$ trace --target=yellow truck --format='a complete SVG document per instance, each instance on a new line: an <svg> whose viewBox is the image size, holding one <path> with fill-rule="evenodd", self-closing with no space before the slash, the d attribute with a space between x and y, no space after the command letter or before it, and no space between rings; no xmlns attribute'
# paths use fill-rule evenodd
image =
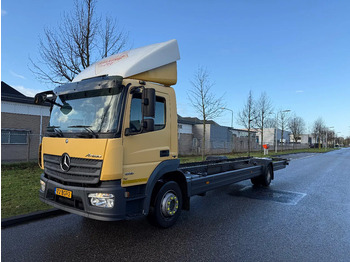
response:
<svg viewBox="0 0 350 262"><path fill-rule="evenodd" d="M126 219L138 216L147 215L152 223L164 228L172 226L178 218L182 210L190 210L190 196L202 195L207 191L229 184L249 179L255 184L269 185L274 176L274 171L283 168L288 164L288 160L251 158L227 159L220 157L205 161L181 165L178 156L178 140L176 98L174 90L171 86L177 83L177 62L180 58L177 40L169 41L127 51L104 59L92 65L76 76L73 82L59 86L53 90L40 93L35 96L35 104L51 103L51 114L46 133L39 148L39 165L43 170L40 181L39 197L42 201L57 208L89 218L107 221Z"/></svg>

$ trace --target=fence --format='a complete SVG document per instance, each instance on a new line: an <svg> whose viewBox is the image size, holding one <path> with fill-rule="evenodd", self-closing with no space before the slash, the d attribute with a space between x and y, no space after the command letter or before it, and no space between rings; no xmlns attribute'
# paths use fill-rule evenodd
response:
<svg viewBox="0 0 350 262"><path fill-rule="evenodd" d="M304 149L309 148L309 144L283 144L283 145L281 144L277 144L277 150L278 152L282 151L293 150ZM275 147L272 145L271 145L269 150L271 151L271 150L275 151Z"/></svg>
<svg viewBox="0 0 350 262"><path fill-rule="evenodd" d="M221 154L240 153L244 153L248 152L248 143L247 139L240 139L234 142L216 141L206 141L206 155L215 154ZM196 139L196 143L188 144L184 143L184 141L179 142L179 154L182 155L201 155L201 141ZM304 149L309 148L309 144L277 144L277 150L278 152L290 150ZM256 152L264 150L261 145L257 144L253 138L250 145L250 152ZM274 145L270 145L269 151L274 153L275 149Z"/></svg>

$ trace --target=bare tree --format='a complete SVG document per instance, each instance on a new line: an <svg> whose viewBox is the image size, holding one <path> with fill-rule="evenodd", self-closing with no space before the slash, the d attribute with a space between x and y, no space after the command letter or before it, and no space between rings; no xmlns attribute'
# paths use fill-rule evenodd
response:
<svg viewBox="0 0 350 262"><path fill-rule="evenodd" d="M264 91L260 96L256 103L256 111L257 115L255 120L254 123L257 128L261 133L261 145L265 144L264 143L264 129L266 126L266 121L268 120L268 116L272 113L272 105L271 101L267 95ZM262 146L260 149L262 150Z"/></svg>
<svg viewBox="0 0 350 262"><path fill-rule="evenodd" d="M127 45L128 34L118 28L116 20L107 17L104 21L99 17L97 17L95 9L97 0L75 0L75 9L70 13L63 15L62 22L57 29L44 28L44 37L40 38L39 49L39 54L40 58L36 61L30 59L31 65L31 70L39 80L46 82L60 84L72 81L76 75L96 61L100 59L116 53L120 51Z"/></svg>
<svg viewBox="0 0 350 262"><path fill-rule="evenodd" d="M243 127L247 129L248 133L248 156L250 156L251 148L251 130L253 129L253 125L257 118L257 114L256 105L253 98L252 92L250 89L246 103L241 111L239 112L238 117L238 124L242 125Z"/></svg>
<svg viewBox="0 0 350 262"><path fill-rule="evenodd" d="M276 121L275 117L266 117L265 121L264 122L264 127L267 128L275 128L276 126Z"/></svg>
<svg viewBox="0 0 350 262"><path fill-rule="evenodd" d="M304 120L300 117L294 115L289 121L288 123L288 127L291 132L292 133L294 142L295 144L301 137L301 136L305 129L305 124ZM293 148L294 146L294 144L293 143Z"/></svg>
<svg viewBox="0 0 350 262"><path fill-rule="evenodd" d="M191 82L193 88L189 92L188 97L191 103L195 110L199 113L203 120L203 128L202 151L201 149L202 156L202 160L204 160L206 148L206 124L208 120L212 120L221 115L224 105L223 101L223 97L217 98L215 96L211 91L212 86L215 85L211 81L207 69L202 67L198 67Z"/></svg>
<svg viewBox="0 0 350 262"><path fill-rule="evenodd" d="M328 148L329 144L333 145L334 148L335 140L335 134L334 130L332 130L328 128L327 128L326 132L327 140L326 138L327 142L327 146Z"/></svg>
<svg viewBox="0 0 350 262"><path fill-rule="evenodd" d="M313 128L313 132L312 132L315 139L318 143L318 147L320 150L321 146L321 141L323 141L323 137L325 132L324 133L325 127L325 126L324 122L322 118L318 118L314 123Z"/></svg>
<svg viewBox="0 0 350 262"><path fill-rule="evenodd" d="M288 112L290 112L290 110L282 110L284 111L279 111L278 115L279 117L277 121L278 121L278 125L280 126L281 130L281 145L282 143L281 151L283 151L284 136L284 132L288 126L289 117L288 116Z"/></svg>

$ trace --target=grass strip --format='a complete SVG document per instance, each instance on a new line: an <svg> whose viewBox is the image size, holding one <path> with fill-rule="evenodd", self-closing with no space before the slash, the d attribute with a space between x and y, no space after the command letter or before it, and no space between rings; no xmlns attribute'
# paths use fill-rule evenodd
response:
<svg viewBox="0 0 350 262"><path fill-rule="evenodd" d="M49 209L53 207L39 201L39 189L40 185L39 181L42 171L36 163L22 163L18 164L5 164L1 165L1 217L3 218L30 213L36 211Z"/></svg>

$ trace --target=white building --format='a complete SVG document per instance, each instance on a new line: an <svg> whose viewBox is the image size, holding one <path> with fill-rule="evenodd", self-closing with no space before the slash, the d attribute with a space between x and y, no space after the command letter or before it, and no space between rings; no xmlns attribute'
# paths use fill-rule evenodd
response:
<svg viewBox="0 0 350 262"><path fill-rule="evenodd" d="M263 143L266 144L275 145L276 137L276 128L264 128L264 132L263 135L264 135L263 139ZM288 144L291 142L290 137L291 132L290 132L286 130L283 131L283 139L282 136L282 131L281 129L277 129L277 143L280 144ZM258 141L261 146L262 141L261 132L259 131L257 131Z"/></svg>

